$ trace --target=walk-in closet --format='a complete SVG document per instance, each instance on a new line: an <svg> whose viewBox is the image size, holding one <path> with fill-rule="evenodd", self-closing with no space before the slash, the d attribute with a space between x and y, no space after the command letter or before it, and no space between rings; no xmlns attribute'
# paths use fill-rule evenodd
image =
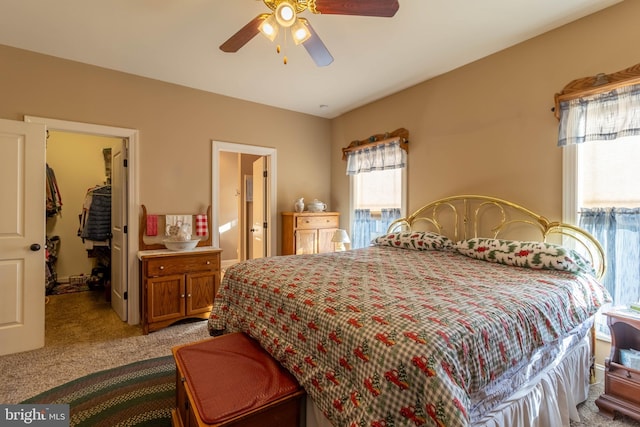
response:
<svg viewBox="0 0 640 427"><path fill-rule="evenodd" d="M109 298L109 281L111 273L111 154L114 147L121 147L122 139L58 131L49 131L47 135L47 217L46 221L47 245L47 277L45 285L47 295L90 291L103 292L105 300Z"/></svg>

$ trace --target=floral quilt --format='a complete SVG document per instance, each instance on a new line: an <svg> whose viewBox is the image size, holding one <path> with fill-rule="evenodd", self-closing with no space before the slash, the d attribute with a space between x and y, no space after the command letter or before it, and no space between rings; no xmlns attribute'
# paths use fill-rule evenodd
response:
<svg viewBox="0 0 640 427"><path fill-rule="evenodd" d="M335 426L466 426L471 424L472 396L506 372L526 362L535 349L558 340L592 316L608 298L606 290L591 275L551 270L540 270L497 264L467 257L453 251L414 251L386 246L375 246L369 248L329 254L282 256L252 260L235 265L226 272L209 321L210 330L243 331L253 337L295 376Z"/></svg>

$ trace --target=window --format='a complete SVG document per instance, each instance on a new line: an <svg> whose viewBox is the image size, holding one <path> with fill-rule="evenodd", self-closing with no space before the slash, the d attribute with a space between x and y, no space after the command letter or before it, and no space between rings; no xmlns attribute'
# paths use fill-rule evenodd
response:
<svg viewBox="0 0 640 427"><path fill-rule="evenodd" d="M352 235L351 240L353 249L369 246L372 239L386 232L392 221L403 216L406 182L406 167L403 168L366 172L351 176L351 199Z"/></svg>
<svg viewBox="0 0 640 427"><path fill-rule="evenodd" d="M406 171L408 143L408 133L406 129L400 128L393 132L370 137L365 140L352 142L347 148L343 148L343 157L347 162L346 172L350 177L350 209L351 231L351 248L355 249L369 246L372 239L386 232L389 225L396 219L402 217L405 211L406 199Z"/></svg>
<svg viewBox="0 0 640 427"><path fill-rule="evenodd" d="M575 146L567 155L574 158L576 167L568 184L573 190L568 192L575 195L572 211L574 218L573 222L592 233L604 247L606 255L607 271L602 280L613 298L613 305L627 305L640 300L640 189L637 185L637 166L640 162L640 137L630 137L604 142L589 142ZM603 316L598 316L596 324L597 333L601 336L609 336L609 330Z"/></svg>
<svg viewBox="0 0 640 427"><path fill-rule="evenodd" d="M392 170L372 171L367 173L363 173L352 176L355 181L354 190L354 200L355 208L364 209L368 209L379 212L383 208L400 208L402 201L402 169L390 169Z"/></svg>
<svg viewBox="0 0 640 427"><path fill-rule="evenodd" d="M617 139L606 143L590 142L579 145L577 150L578 160L578 166L579 206L587 208L627 207L631 208L640 207L640 188L638 184L638 165L640 165L640 136Z"/></svg>
<svg viewBox="0 0 640 427"><path fill-rule="evenodd" d="M563 179L564 221L578 225L592 233L604 248L607 268L602 281L612 297L614 305L625 305L640 300L640 189L637 185L637 166L640 162L640 87L637 66L622 72L577 80L568 84L563 93L556 95L556 107L560 120L558 145L563 147ZM596 316L596 330L599 336L609 336L609 331L603 316Z"/></svg>

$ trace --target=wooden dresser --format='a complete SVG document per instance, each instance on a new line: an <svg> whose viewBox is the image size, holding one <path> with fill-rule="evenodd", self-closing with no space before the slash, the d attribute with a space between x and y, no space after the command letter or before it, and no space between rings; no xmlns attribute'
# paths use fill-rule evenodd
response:
<svg viewBox="0 0 640 427"><path fill-rule="evenodd" d="M640 421L640 369L635 369L621 364L621 350L633 349L640 350L640 314L628 310L612 310L604 313L607 317L608 326L611 332L611 350L610 357L605 360L605 384L604 393L596 399L595 403L603 414L613 418L618 414L623 414Z"/></svg>
<svg viewBox="0 0 640 427"><path fill-rule="evenodd" d="M221 250L213 247L198 247L188 251L171 251L166 249L146 250L139 252L140 266L141 300L142 308L141 315L144 334L168 326L177 321L187 318L198 318L207 319L212 309L214 298L220 283L220 262Z"/></svg>
<svg viewBox="0 0 640 427"><path fill-rule="evenodd" d="M321 253L332 252L334 249L331 240L334 233L339 227L339 212L282 212L282 255L305 254Z"/></svg>

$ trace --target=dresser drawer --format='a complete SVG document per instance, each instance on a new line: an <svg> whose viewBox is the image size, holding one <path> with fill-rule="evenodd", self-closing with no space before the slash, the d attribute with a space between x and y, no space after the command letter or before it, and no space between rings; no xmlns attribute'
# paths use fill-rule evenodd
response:
<svg viewBox="0 0 640 427"><path fill-rule="evenodd" d="M219 254L204 254L202 255L194 255L180 256L164 257L156 259L151 259L147 261L147 268L146 275L151 277L178 274L182 274L190 272L213 271L218 270L219 260Z"/></svg>
<svg viewBox="0 0 640 427"><path fill-rule="evenodd" d="M308 229L331 228L338 228L339 222L339 217L335 215L328 216L302 216L297 218L296 228L301 229Z"/></svg>
<svg viewBox="0 0 640 427"><path fill-rule="evenodd" d="M605 382L605 392L608 394L621 397L628 401L632 402L636 404L640 404L640 372L632 369L628 370L620 365L614 370L606 371Z"/></svg>

